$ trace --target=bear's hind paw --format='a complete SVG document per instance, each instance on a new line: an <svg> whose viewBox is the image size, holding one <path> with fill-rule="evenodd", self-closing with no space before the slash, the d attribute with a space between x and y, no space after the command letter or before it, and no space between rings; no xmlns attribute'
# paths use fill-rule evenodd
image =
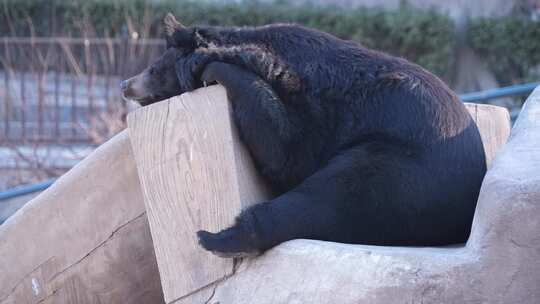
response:
<svg viewBox="0 0 540 304"><path fill-rule="evenodd" d="M251 257L259 255L261 252L249 244L247 240L244 240L242 235L239 235L230 228L229 229L216 233L212 233L202 230L197 232L198 241L201 246L215 255L224 258L230 258Z"/></svg>

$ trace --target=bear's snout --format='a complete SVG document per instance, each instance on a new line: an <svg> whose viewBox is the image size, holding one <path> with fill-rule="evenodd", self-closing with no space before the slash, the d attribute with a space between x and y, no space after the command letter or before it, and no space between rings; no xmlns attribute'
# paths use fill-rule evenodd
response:
<svg viewBox="0 0 540 304"><path fill-rule="evenodd" d="M148 93L145 87L143 79L143 75L138 75L123 81L120 84L120 88L122 92L124 98L131 100L138 101L142 100L148 97Z"/></svg>

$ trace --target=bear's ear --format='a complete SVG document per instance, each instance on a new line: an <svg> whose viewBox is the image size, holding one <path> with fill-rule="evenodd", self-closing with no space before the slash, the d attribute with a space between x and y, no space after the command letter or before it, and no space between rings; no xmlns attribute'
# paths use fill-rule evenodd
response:
<svg viewBox="0 0 540 304"><path fill-rule="evenodd" d="M167 48L173 47L188 48L193 48L195 43L194 38L193 29L186 27L176 20L176 18L170 12L165 16L164 20L166 39Z"/></svg>
<svg viewBox="0 0 540 304"><path fill-rule="evenodd" d="M182 30L186 28L186 27L176 20L176 19L173 14L169 12L165 17L164 19L165 31L167 36L172 36L176 30Z"/></svg>

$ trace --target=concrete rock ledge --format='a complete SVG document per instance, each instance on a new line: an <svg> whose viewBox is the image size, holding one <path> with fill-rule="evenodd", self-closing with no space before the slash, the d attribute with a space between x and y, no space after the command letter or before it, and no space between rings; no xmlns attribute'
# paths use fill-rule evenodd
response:
<svg viewBox="0 0 540 304"><path fill-rule="evenodd" d="M297 240L284 243L256 259L243 261L231 277L210 285L199 292L180 299L176 303L386 303L540 303L540 88L537 88L528 99L513 129L508 143L498 155L484 180L469 241L461 247L445 248L414 248L349 245L307 240Z"/></svg>

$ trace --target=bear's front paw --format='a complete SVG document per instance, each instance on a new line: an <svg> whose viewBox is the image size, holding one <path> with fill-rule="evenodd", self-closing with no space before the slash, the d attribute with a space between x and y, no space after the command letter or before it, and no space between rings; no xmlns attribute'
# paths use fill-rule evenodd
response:
<svg viewBox="0 0 540 304"><path fill-rule="evenodd" d="M238 80L241 76L246 74L246 70L245 70L238 66L232 64L221 62L215 61L207 64L202 73L200 79L203 83L210 84L219 83L223 85L227 86L227 82L228 83Z"/></svg>
<svg viewBox="0 0 540 304"><path fill-rule="evenodd" d="M208 85L214 84L220 82L224 81L224 73L226 68L226 64L219 62L214 62L207 64L202 74L201 75L200 80L204 83Z"/></svg>
<svg viewBox="0 0 540 304"><path fill-rule="evenodd" d="M205 249L220 257L229 258L257 256L260 252L250 240L250 237L237 228L232 227L217 233L212 233L202 230L197 232L199 244Z"/></svg>

